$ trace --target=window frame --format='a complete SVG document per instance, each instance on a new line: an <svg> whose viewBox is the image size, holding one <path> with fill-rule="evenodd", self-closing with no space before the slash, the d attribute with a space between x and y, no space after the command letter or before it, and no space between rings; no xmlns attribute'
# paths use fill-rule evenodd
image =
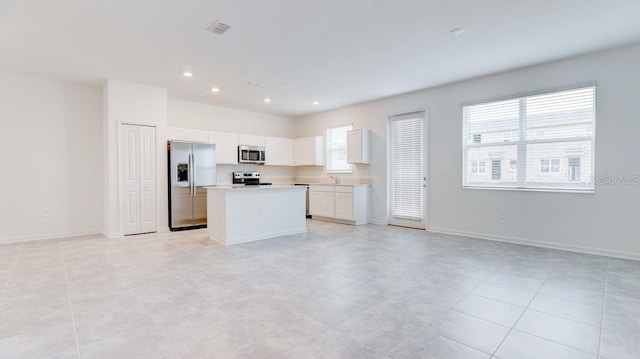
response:
<svg viewBox="0 0 640 359"><path fill-rule="evenodd" d="M597 81L576 85L529 92L519 94L476 101L461 104L462 120L462 189L485 190L546 192L577 193L591 194L595 193L596 181L595 153L596 149L597 103ZM471 172L471 165L467 169L468 155L468 149L474 147L478 148L508 146L517 146L518 177L526 173L527 160L526 151L521 149L529 145L550 143L577 142L591 141L591 187L579 188L555 187L527 187L526 178L515 186L487 185L469 185L467 181ZM546 138L546 132L544 138L526 139L526 131L524 109L524 100L529 97L567 91L584 89L593 87L593 125L580 136L560 138ZM470 106L518 99L520 106L520 119L519 130L520 138L515 141L500 141L484 143L469 142L470 138L469 128L467 124L467 115L466 108ZM558 172L551 172L551 162L549 162L549 173L562 173L562 159Z"/></svg>
<svg viewBox="0 0 640 359"><path fill-rule="evenodd" d="M347 162L348 132L353 130L353 123L338 125L325 128L325 149L324 153L326 157L325 166L325 173L330 174L336 173L337 174L343 173L344 174L348 174L353 172L353 165ZM349 169L337 169L329 168L329 155L332 150L335 151L339 150L331 147L329 143L329 131L332 130L342 128L350 127L345 132L345 143L344 147L345 153L345 162Z"/></svg>

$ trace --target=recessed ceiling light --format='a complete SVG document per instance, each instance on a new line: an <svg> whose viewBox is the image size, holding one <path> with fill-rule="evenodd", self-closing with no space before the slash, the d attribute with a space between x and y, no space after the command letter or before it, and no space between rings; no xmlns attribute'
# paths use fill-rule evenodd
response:
<svg viewBox="0 0 640 359"><path fill-rule="evenodd" d="M315 100L311 103L314 105L318 105L320 102L317 100Z"/></svg>
<svg viewBox="0 0 640 359"><path fill-rule="evenodd" d="M259 83L254 81L251 81L247 82L248 85L254 87L259 87L262 85Z"/></svg>
<svg viewBox="0 0 640 359"><path fill-rule="evenodd" d="M211 88L211 91L216 93L220 91L220 89L216 87L212 87L214 88Z"/></svg>
<svg viewBox="0 0 640 359"><path fill-rule="evenodd" d="M264 102L266 103L270 103L271 101L271 99L269 98L264 98Z"/></svg>
<svg viewBox="0 0 640 359"><path fill-rule="evenodd" d="M459 35L463 33L464 31L464 29L462 28L455 28L451 30L450 33L454 35Z"/></svg>
<svg viewBox="0 0 640 359"><path fill-rule="evenodd" d="M194 75L190 72L183 72L183 76L186 77L191 77Z"/></svg>

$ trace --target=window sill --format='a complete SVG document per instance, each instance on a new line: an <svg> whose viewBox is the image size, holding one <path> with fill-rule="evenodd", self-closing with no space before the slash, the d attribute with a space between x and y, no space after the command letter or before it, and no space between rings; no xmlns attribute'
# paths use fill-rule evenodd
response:
<svg viewBox="0 0 640 359"><path fill-rule="evenodd" d="M556 189L534 188L525 188L503 187L495 187L473 186L463 186L462 189L479 190L487 190L508 191L531 192L550 192L555 193L588 194L594 194L596 190L592 189L574 189Z"/></svg>
<svg viewBox="0 0 640 359"><path fill-rule="evenodd" d="M326 173L329 174L350 174L354 171L350 170L327 170Z"/></svg>

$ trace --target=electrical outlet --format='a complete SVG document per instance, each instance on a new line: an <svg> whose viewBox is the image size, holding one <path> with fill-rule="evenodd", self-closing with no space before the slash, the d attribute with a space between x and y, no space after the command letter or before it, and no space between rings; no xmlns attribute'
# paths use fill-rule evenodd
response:
<svg viewBox="0 0 640 359"><path fill-rule="evenodd" d="M507 210L505 209L498 209L498 217L501 219L506 219L508 215L507 214Z"/></svg>
<svg viewBox="0 0 640 359"><path fill-rule="evenodd" d="M44 208L42 214L42 216L46 218L49 217L49 210L48 208Z"/></svg>

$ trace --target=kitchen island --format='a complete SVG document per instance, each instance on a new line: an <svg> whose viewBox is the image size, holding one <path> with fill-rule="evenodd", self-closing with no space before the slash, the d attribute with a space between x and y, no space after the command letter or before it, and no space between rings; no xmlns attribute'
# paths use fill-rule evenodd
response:
<svg viewBox="0 0 640 359"><path fill-rule="evenodd" d="M306 198L306 187L287 185L257 186L237 186L217 186L207 187L207 217L209 238L229 245L306 232L306 218L305 214Z"/></svg>

